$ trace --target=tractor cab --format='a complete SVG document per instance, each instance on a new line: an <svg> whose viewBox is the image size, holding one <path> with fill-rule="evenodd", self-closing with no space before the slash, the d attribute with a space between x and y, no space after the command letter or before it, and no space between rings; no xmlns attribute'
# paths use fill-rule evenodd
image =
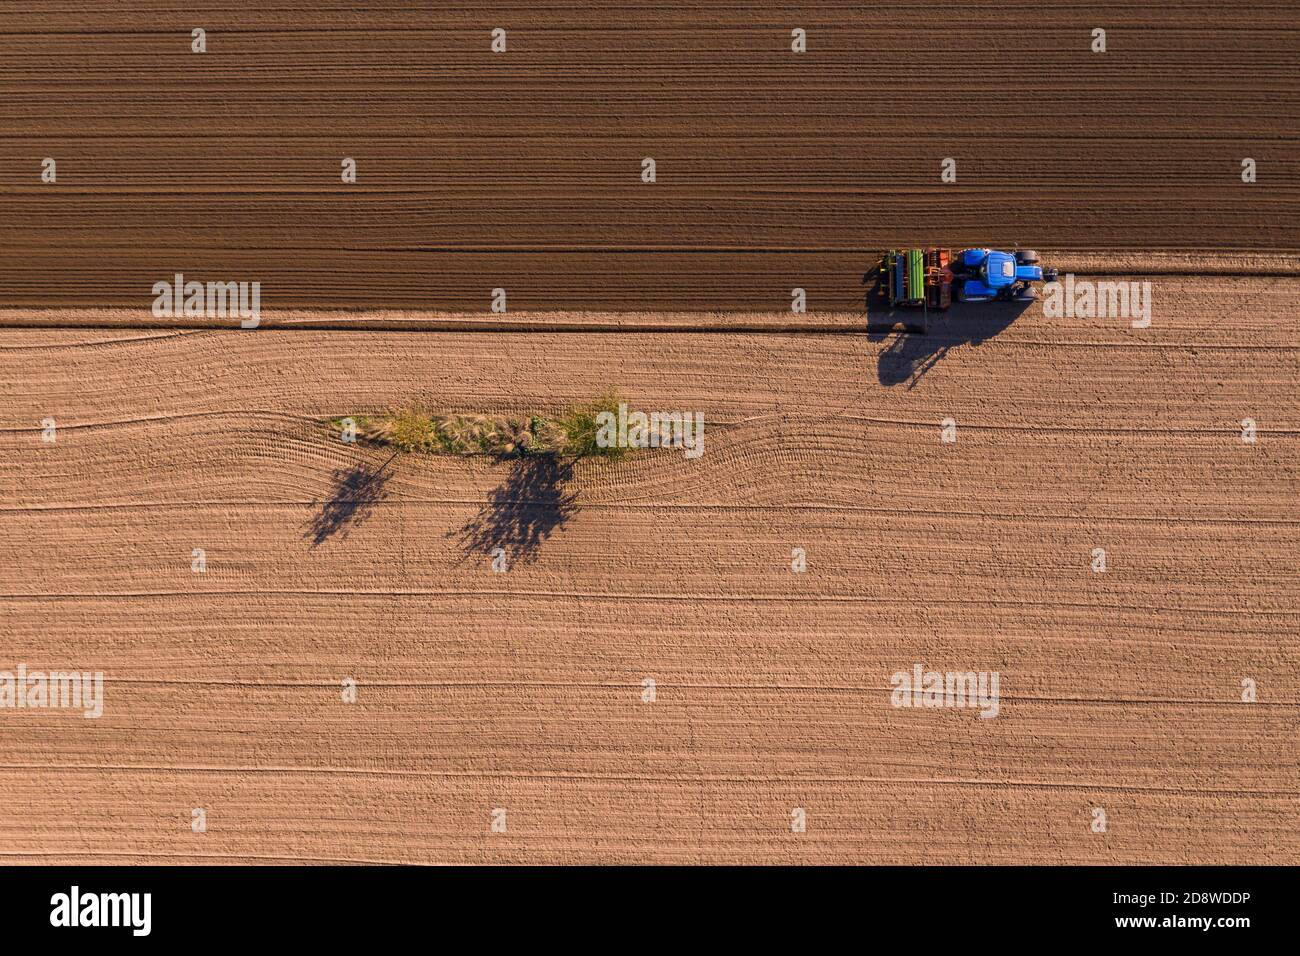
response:
<svg viewBox="0 0 1300 956"><path fill-rule="evenodd" d="M1003 252L990 252L985 261L983 269L985 283L992 288L1002 288L1017 280L1017 267L1013 256Z"/></svg>

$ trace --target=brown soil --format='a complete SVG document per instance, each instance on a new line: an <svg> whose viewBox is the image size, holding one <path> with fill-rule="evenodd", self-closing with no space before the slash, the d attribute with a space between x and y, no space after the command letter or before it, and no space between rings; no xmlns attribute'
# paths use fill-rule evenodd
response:
<svg viewBox="0 0 1300 956"><path fill-rule="evenodd" d="M0 333L0 485L6 488L0 567L10 568L1 603L12 662L104 670L108 686L101 720L58 711L6 711L0 756L6 800L0 830L9 859L134 861L1295 862L1300 856L1296 742L1300 547L1298 279L1156 279L1153 327L1139 331L1118 320L1046 320L1036 306L1002 331L955 320L926 338L853 334L247 331L9 330ZM422 398L444 409L550 410L613 388L643 407L705 412L706 454L693 463L670 451L579 465L571 477L475 459L404 458L333 442L320 419ZM913 665L1001 673L1001 714L892 708L889 675ZM52 415L61 429L55 445L42 444L37 422ZM505 544L512 569L494 574L488 550ZM208 833L190 832L191 808L208 809ZM957 420L957 444L939 442L940 419ZM507 809L507 834L489 832L491 810ZM807 810L807 833L789 832L793 807ZM358 703L340 701L343 678L359 681ZM1241 418L1258 421L1257 443L1240 441ZM1090 832L1092 807L1107 811L1107 833ZM807 549L808 572L790 572L794 547ZM1093 548L1107 549L1107 573L1089 570ZM1258 702L1241 702L1242 678L1258 682ZM190 571L192 548L206 551L207 573ZM657 681L657 700L641 702L643 679ZM523 512L502 497L547 505Z"/></svg>
<svg viewBox="0 0 1300 956"><path fill-rule="evenodd" d="M0 32L0 668L103 670L107 697L98 721L67 710L0 710L0 862L403 862L1300 863L1300 407L1300 84L1294 2L974 4L954 26L951 5L818 2L791 7L692 1L439 8L391 0L316 11L277 0L254 4L31 4L5 13ZM865 333L863 275L879 248L918 243L1032 245L1065 272L1152 280L1153 325L956 308L926 338ZM640 408L704 412L707 451L695 462L667 451L565 467L390 454L337 442L323 420L420 401L447 412L552 413L615 389ZM261 281L263 328L250 332L149 315L153 284L178 272L203 281ZM891 707L890 675L914 666L1000 673L1001 713ZM486 312L494 287L508 289L508 315ZM807 289L808 315L788 311L793 287ZM208 53L189 53L191 28L207 29ZM495 26L509 29L507 54L488 51ZM808 53L789 52L793 27L808 30ZM342 157L358 160L358 183L340 182ZM944 157L958 160L958 183L939 182ZM1109 31L1105 55L1088 51L1096 26ZM58 182L40 182L42 158L57 159ZM1258 182L1241 183L1242 158L1258 161ZM657 159L657 183L639 181L645 156ZM506 547L509 572L492 572L494 546Z"/></svg>
<svg viewBox="0 0 1300 956"><path fill-rule="evenodd" d="M957 24L950 5L824 2L771 10L750 4L671 0L546 6L514 2L451 10L387 2L325 12L277 2L186 11L161 3L8 12L0 36L0 305L147 308L153 283L178 271L202 279L258 279L269 307L486 310L492 288L507 288L511 308L655 311L786 310L791 287L804 287L813 310L854 309L866 250L897 244L1015 244L1091 250L1300 250L1300 75L1294 68L1300 22L1291 0L1232 5L1206 0L1134 8L1130 3L967 4ZM207 29L208 53L190 53L190 29ZM492 27L508 28L507 53L489 51ZM58 160L58 183L39 181L41 158ZM808 53L790 52L790 30L808 30ZM358 183L340 182L342 158L357 159ZM940 162L957 159L958 183L940 183ZM1107 52L1090 52L1092 28L1107 28ZM1258 182L1242 184L1241 159L1257 160ZM657 183L641 183L641 159L657 160Z"/></svg>

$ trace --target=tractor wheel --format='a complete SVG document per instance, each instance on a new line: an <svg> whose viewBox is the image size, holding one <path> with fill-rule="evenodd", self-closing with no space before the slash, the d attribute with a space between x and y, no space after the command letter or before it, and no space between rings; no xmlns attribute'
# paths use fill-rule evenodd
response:
<svg viewBox="0 0 1300 956"><path fill-rule="evenodd" d="M1037 252L1033 250L1018 250L1015 254L1017 263L1023 265L1032 265L1039 262L1039 257Z"/></svg>
<svg viewBox="0 0 1300 956"><path fill-rule="evenodd" d="M1025 303L1034 302L1037 298L1037 291L1033 285L1027 285L1014 297L1014 301Z"/></svg>

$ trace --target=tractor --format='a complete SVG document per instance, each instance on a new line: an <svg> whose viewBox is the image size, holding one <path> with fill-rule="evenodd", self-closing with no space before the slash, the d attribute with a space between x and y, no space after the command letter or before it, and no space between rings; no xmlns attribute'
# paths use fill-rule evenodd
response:
<svg viewBox="0 0 1300 956"><path fill-rule="evenodd" d="M1057 278L1057 269L1040 267L1038 254L1032 250L1018 250L1011 253L982 248L964 250L957 255L952 267L953 280L957 287L957 299L962 302L985 302L993 300L1031 302L1038 297L1034 282L1054 282Z"/></svg>
<svg viewBox="0 0 1300 956"><path fill-rule="evenodd" d="M904 325L923 333L927 330L928 312L948 310L955 294L957 302L1032 301L1036 298L1035 282L1056 282L1057 270L1040 266L1038 254L1030 249L1006 252L982 248L965 249L956 253L944 248L914 248L905 250L891 250L884 255L878 267L880 297L892 308L921 309L920 321L907 320Z"/></svg>

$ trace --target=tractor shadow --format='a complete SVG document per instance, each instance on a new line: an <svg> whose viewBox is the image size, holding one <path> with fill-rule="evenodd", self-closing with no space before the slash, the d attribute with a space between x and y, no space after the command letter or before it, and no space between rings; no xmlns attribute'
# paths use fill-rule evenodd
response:
<svg viewBox="0 0 1300 956"><path fill-rule="evenodd" d="M313 549L335 536L345 539L351 528L365 521L372 513L375 507L388 496L387 483L391 474L389 467L396 458L395 454L377 468L371 463L361 462L339 467L332 473L332 496L321 504L319 511L312 517L304 537L310 540Z"/></svg>
<svg viewBox="0 0 1300 956"><path fill-rule="evenodd" d="M504 483L494 490L476 515L460 529L450 532L448 536L458 539L467 559L481 555L492 556L494 549L503 548L508 565L533 563L536 559L541 547L554 532L561 529L577 511L577 493L566 488L573 477L573 464L552 454L510 459L510 471Z"/></svg>
<svg viewBox="0 0 1300 956"><path fill-rule="evenodd" d="M894 337L879 355L877 372L880 384L890 387L906 383L909 390L953 349L965 345L977 346L1001 333L1033 304L1015 301L966 304L954 301L947 312L928 312L928 331L924 334L909 330L922 320L918 310L893 309L879 294L883 278L875 271L864 276L863 281L868 287L865 298L869 341L881 342Z"/></svg>

